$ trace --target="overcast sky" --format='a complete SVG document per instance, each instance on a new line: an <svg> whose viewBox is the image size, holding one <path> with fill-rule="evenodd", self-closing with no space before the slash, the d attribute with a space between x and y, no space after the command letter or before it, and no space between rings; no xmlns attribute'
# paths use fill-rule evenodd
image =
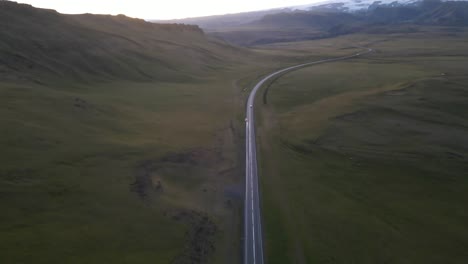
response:
<svg viewBox="0 0 468 264"><path fill-rule="evenodd" d="M70 14L85 13L108 14L124 14L129 16L147 19L163 19L180 18L221 14L249 11L289 6L307 4L322 1L324 0L224 0L14 0L18 2L30 4L36 7L54 9L62 13Z"/></svg>

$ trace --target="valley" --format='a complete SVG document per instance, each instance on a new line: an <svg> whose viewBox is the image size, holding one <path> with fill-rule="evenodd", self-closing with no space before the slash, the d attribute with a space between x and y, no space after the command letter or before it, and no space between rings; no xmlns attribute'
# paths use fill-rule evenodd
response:
<svg viewBox="0 0 468 264"><path fill-rule="evenodd" d="M260 87L255 98L255 124L261 218L265 263L466 263L468 236L467 215L464 209L468 196L466 172L468 154L466 68L468 64L468 30L465 26L422 23L360 25L359 30L341 31L335 35L321 33L356 21L354 15L298 14L295 19L284 18L287 14L262 13L263 21L249 20L249 26L224 27L215 32L205 30L196 25L152 23L122 15L68 15L7 1L0 1L0 120L0 198L0 263L241 263L244 259L245 132L246 102L253 87L268 74L287 67L319 60L363 54L346 60L308 66L273 78Z"/></svg>

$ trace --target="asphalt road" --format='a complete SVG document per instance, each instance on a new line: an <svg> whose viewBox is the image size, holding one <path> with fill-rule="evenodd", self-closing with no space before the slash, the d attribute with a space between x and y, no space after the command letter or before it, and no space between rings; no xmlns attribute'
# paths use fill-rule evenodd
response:
<svg viewBox="0 0 468 264"><path fill-rule="evenodd" d="M264 264L262 225L258 181L255 132L254 119L254 106L256 93L262 86L265 82L272 78L291 71L311 65L343 60L360 56L369 53L373 49L367 48L368 50L351 55L337 58L326 59L302 64L283 69L270 74L257 83L251 92L249 96L246 108L246 166L245 193L244 216L244 264Z"/></svg>

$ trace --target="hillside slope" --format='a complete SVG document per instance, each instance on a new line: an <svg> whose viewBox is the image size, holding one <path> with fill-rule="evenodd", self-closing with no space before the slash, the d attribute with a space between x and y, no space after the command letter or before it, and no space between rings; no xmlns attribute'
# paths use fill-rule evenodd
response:
<svg viewBox="0 0 468 264"><path fill-rule="evenodd" d="M248 52L207 36L196 26L155 24L122 16L80 15L63 15L56 12L0 0L0 147L0 209L0 263L136 263L238 263L240 248L241 163L237 159L242 122L241 111L242 88L237 79L256 74L255 63L261 63Z"/></svg>
<svg viewBox="0 0 468 264"><path fill-rule="evenodd" d="M208 33L237 45L248 46L280 42L298 41L330 37L357 32L406 32L410 26L414 31L417 26L445 26L456 27L468 25L468 1L450 1L426 0L416 2L410 0L406 5L395 2L388 3L378 1L366 8L355 12L344 12L348 9L337 9L315 6L308 11L287 9L266 14L253 21L249 20L242 24L223 26L223 17L211 18L220 25L215 29L210 29ZM198 23L198 19L192 19L190 23ZM229 19L236 16L230 14ZM365 6L369 3L361 3Z"/></svg>
<svg viewBox="0 0 468 264"><path fill-rule="evenodd" d="M168 20L152 20L152 22L159 23L179 23L197 25L207 32L216 31L224 28L235 27L247 24L256 21L260 19L264 16L270 14L274 14L288 11L290 9L273 9L269 10L265 10L249 12L245 12L232 14L218 15L199 17L188 18Z"/></svg>
<svg viewBox="0 0 468 264"><path fill-rule="evenodd" d="M468 2L447 2L442 4L433 6L435 8L428 8L428 10L416 18L416 22L423 24L435 25L450 26L468 26Z"/></svg>
<svg viewBox="0 0 468 264"><path fill-rule="evenodd" d="M85 15L63 15L51 10L37 9L30 6L6 1L0 1L0 70L4 72L3 76L29 78L36 76L72 77L77 80L85 80L89 78L114 78L136 80L165 80L186 77L208 69L214 64L226 59L226 51L232 52L233 48L221 42L208 38L198 26L175 24L155 24L123 16Z"/></svg>

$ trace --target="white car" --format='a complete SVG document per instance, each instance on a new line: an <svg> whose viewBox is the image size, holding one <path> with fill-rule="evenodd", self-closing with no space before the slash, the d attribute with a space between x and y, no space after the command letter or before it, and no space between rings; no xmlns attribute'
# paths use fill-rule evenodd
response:
<svg viewBox="0 0 468 264"><path fill-rule="evenodd" d="M252 106L254 105L250 105L250 108L254 107Z"/></svg>
<svg viewBox="0 0 468 264"><path fill-rule="evenodd" d="M248 122L248 118L245 118L245 122Z"/></svg>

